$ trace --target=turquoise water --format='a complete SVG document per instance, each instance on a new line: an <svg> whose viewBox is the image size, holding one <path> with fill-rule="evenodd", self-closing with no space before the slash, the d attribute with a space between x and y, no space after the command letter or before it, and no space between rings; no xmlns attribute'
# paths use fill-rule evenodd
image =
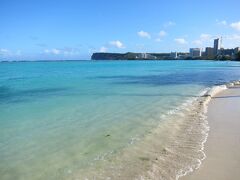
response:
<svg viewBox="0 0 240 180"><path fill-rule="evenodd" d="M139 141L158 124L167 119L162 118L166 113L179 106L187 100L196 96L206 88L233 80L240 79L240 64L235 62L189 61L93 61L75 62L26 62L0 63L0 179L6 180L11 179L68 179L69 174L74 174L81 170L87 170L99 162L98 169L101 168L101 163L106 157L110 158L130 146L134 146L135 139Z"/></svg>

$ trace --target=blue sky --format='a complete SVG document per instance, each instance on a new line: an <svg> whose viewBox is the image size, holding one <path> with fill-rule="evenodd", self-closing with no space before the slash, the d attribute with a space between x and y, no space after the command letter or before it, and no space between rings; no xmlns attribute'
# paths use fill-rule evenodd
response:
<svg viewBox="0 0 240 180"><path fill-rule="evenodd" d="M187 51L191 47L199 47L212 46L214 37L223 36L223 47L227 48L240 46L240 15L239 10L240 4L240 0L203 0L199 1L181 0L164 1L160 0L89 0L85 1L81 0L0 0L0 59L5 60L27 60L90 59L92 52L156 52Z"/></svg>

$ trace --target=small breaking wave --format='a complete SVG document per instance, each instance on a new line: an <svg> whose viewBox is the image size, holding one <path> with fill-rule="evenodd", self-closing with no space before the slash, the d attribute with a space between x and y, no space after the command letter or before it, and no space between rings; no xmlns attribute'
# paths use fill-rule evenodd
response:
<svg viewBox="0 0 240 180"><path fill-rule="evenodd" d="M200 116L203 122L204 128L202 129L203 139L201 143L201 147L199 151L203 154L203 157L200 159L198 159L198 164L187 167L185 171L181 169L177 174L176 176L176 180L177 180L181 177L185 176L195 170L199 169L201 165L203 160L207 157L205 153L204 154L205 144L206 142L209 134L210 128L208 124L207 117L206 115L208 111L208 107L209 103L214 96L230 87L234 87L236 85L240 85L240 81L234 81L223 85L215 86L210 89L202 94L203 95L201 96L206 98L202 101L201 101L203 109L203 110Z"/></svg>

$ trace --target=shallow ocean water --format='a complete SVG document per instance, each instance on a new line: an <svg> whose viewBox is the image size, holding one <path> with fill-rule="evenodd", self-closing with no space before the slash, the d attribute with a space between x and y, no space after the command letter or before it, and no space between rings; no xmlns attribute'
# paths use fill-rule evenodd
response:
<svg viewBox="0 0 240 180"><path fill-rule="evenodd" d="M130 151L138 152L137 143L149 139L148 134L158 126L165 128L164 122L168 121L167 115L185 102L199 96L202 91L215 85L223 84L233 80L240 79L240 64L236 62L188 61L76 61L69 62L24 62L0 63L0 179L6 180L15 179L59 179L84 178L87 173L93 171L100 171L111 159L115 159L118 165L118 158L114 157L124 152L122 157L127 159L121 161L131 168L131 160L125 151L131 147ZM146 157L139 154L141 161L147 161ZM158 137L159 143L164 142L160 133ZM80 172L85 171L84 177Z"/></svg>

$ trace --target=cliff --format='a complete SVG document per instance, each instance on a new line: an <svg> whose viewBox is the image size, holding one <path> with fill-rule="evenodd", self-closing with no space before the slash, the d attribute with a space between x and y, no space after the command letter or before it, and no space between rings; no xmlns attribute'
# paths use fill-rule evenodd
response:
<svg viewBox="0 0 240 180"><path fill-rule="evenodd" d="M93 60L119 60L124 59L124 54L118 53L93 53L92 57L90 58Z"/></svg>
<svg viewBox="0 0 240 180"><path fill-rule="evenodd" d="M93 60L159 60L170 59L170 53L135 53L129 52L127 53L93 53L92 57L90 58Z"/></svg>

